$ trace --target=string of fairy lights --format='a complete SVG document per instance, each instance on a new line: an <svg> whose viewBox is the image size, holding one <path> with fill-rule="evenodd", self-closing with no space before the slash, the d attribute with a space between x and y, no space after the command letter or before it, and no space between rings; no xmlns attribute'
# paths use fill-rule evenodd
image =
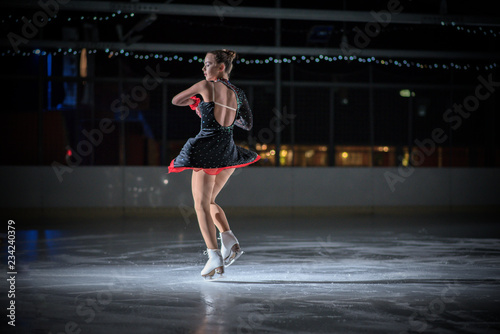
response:
<svg viewBox="0 0 500 334"><path fill-rule="evenodd" d="M489 37L496 37L500 36L500 31L495 30L491 28L484 27L480 27L482 26L472 28L454 24L455 23L448 24L444 24L446 23L442 22L441 26L448 26L452 28L457 31L467 33L467 34L481 36L481 35Z"/></svg>
<svg viewBox="0 0 500 334"><path fill-rule="evenodd" d="M386 66L404 68L415 68L429 70L490 70L498 67L496 62L484 64L459 63L455 62L435 62L423 60L390 59L383 59L375 57L363 57L339 55L333 56L325 55L309 56L303 55L301 56L277 57L270 56L262 58L253 58L245 57L235 60L235 64L248 65L261 65L281 63L287 64L296 63L310 64L321 63L335 63L342 62L346 64L365 63L370 63L382 66ZM199 63L203 63L203 58L195 55L191 56L181 55L176 54L172 55L168 55L160 53L146 53L127 51L123 49L119 50L103 49L105 50L91 49L60 49L50 51L38 49L34 49L30 51L21 51L15 52L9 49L0 53L1 57L16 56L26 57L35 56L45 56L49 55L56 56L78 55L84 52L90 55L96 54L109 58L122 57L140 60L153 60L165 62L176 62Z"/></svg>
<svg viewBox="0 0 500 334"><path fill-rule="evenodd" d="M430 29L434 30L437 26L442 28L475 36L493 37L494 38L500 37L500 31L497 27L477 26L466 26L453 22L442 21L438 24L416 26L410 25L389 25L383 28L384 32L395 31L409 31ZM129 20L139 17L134 13L123 13L119 10L113 13L96 15L85 15L69 12L48 17L48 21L55 21L72 23L77 22L110 22L118 20ZM234 25L228 26L222 22L216 23L204 22L201 20L192 20L170 17L169 22L182 25L197 25L206 28L214 28L218 27L225 28L238 29L249 31L274 32L274 27L257 27L254 25ZM10 14L0 18L1 24L24 24L23 17ZM287 33L298 33L307 34L310 29L297 29L282 27L282 32ZM348 32L344 26L338 26L332 25L331 34L343 34ZM27 17L28 22L31 22L31 18Z"/></svg>
<svg viewBox="0 0 500 334"><path fill-rule="evenodd" d="M344 62L345 63L371 63L383 66L391 66L403 68L415 68L433 70L439 69L468 70L489 70L497 67L496 62L484 63L461 63L456 61L440 62L428 60L395 59L387 58L349 56L338 54L340 55L318 55L314 56L302 55L283 57L247 57L236 60L236 64L249 65L262 65L280 63L303 63L307 64ZM0 51L1 57L16 56L44 56L50 54L54 56L77 55L83 52L90 54L103 54L109 58L120 57L141 60L157 60L167 62L175 62L202 63L203 59L197 56L175 55L161 53L141 52L124 50L96 49L82 50L57 48L52 50L33 49L29 51L14 51L10 49ZM140 16L133 13L123 13L119 10L113 13L97 15L85 15L69 12L47 18L50 21L55 20L65 22L103 22L117 20L130 20ZM468 34L495 38L500 36L500 31L492 28L479 26L467 27L451 22L442 21L439 25L421 26L417 29L434 29L438 26L447 29ZM190 20L175 18L170 18L177 24L200 25L204 28L209 27L229 27L222 22L216 23L209 23L197 20ZM0 19L1 24L23 24L25 20L32 21L26 17L9 14ZM234 29L273 31L271 27L259 27L243 25L232 26L228 28ZM383 31L394 30L416 29L414 27L395 25L388 25ZM301 33L305 34L310 30L282 28L283 32ZM333 27L332 34L345 34L344 28Z"/></svg>
<svg viewBox="0 0 500 334"><path fill-rule="evenodd" d="M108 21L115 19L130 19L135 17L135 13L123 13L120 11L115 12L108 15L83 15L79 14L71 15L56 15L48 17L49 22L53 21L74 22L82 21L85 22ZM16 23L20 24L24 23L23 20L23 16L19 17L10 14L0 19L1 24L12 23ZM27 18L29 23L32 19Z"/></svg>

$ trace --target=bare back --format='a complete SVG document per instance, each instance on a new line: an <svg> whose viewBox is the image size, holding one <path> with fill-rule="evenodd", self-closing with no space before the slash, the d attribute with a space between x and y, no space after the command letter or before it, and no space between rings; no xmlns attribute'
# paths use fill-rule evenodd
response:
<svg viewBox="0 0 500 334"><path fill-rule="evenodd" d="M226 127L231 125L234 121L236 116L237 102L236 95L234 91L227 87L224 83L220 82L210 83L212 87L211 92L212 101L214 102L214 117L217 122L222 126Z"/></svg>

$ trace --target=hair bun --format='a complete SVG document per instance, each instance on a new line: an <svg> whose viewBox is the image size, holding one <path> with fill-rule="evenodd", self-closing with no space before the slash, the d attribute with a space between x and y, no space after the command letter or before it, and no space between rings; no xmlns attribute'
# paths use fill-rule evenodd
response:
<svg viewBox="0 0 500 334"><path fill-rule="evenodd" d="M236 54L237 55L235 51L226 49L222 49L222 51L226 52L231 61L232 61L236 58Z"/></svg>

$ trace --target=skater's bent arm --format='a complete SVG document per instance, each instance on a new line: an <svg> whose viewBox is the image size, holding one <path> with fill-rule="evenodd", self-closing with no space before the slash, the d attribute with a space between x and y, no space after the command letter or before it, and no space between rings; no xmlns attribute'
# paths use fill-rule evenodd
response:
<svg viewBox="0 0 500 334"><path fill-rule="evenodd" d="M189 98L197 94L201 94L204 95L206 91L206 87L207 83L206 80L202 80L189 88L181 92L175 96L174 96L171 103L177 106L188 106L194 103L195 103L195 101Z"/></svg>
<svg viewBox="0 0 500 334"><path fill-rule="evenodd" d="M237 118L234 123L235 123L235 125L243 129L248 131L252 129L253 125L253 116L247 99L245 94L242 91L243 100L240 107Z"/></svg>

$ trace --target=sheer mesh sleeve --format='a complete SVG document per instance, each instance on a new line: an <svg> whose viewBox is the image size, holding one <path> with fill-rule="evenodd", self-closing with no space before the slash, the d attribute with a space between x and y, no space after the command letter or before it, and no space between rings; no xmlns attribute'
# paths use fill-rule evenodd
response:
<svg viewBox="0 0 500 334"><path fill-rule="evenodd" d="M234 123L237 126L247 131L252 129L253 125L253 116L248 101L244 92L240 89L238 89L238 94L240 101L240 106L239 106L237 118Z"/></svg>

